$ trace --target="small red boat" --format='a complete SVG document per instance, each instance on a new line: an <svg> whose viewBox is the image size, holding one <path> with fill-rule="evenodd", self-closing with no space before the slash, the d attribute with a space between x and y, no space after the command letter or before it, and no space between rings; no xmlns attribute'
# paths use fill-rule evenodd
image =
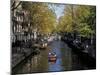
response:
<svg viewBox="0 0 100 75"><path fill-rule="evenodd" d="M56 53L52 52L52 54L50 51L48 58L50 62L55 62L57 60L57 56Z"/></svg>

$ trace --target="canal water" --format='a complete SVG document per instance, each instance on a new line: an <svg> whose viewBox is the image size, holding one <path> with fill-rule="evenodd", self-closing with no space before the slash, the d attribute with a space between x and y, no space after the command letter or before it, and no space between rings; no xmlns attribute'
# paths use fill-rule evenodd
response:
<svg viewBox="0 0 100 75"><path fill-rule="evenodd" d="M88 68L84 66L81 62L79 57L74 53L72 52L71 48L68 47L67 44L59 40L60 41L55 40L57 41L54 41L49 44L47 49L45 50L41 50L40 54L39 55L35 55L30 58L26 60L26 62L22 64L17 67L16 68L14 72L16 74L28 73L32 73L47 72L54 72L65 71L80 70L88 69ZM56 52L57 56L57 58L56 62L49 62L48 59L48 53L50 52Z"/></svg>

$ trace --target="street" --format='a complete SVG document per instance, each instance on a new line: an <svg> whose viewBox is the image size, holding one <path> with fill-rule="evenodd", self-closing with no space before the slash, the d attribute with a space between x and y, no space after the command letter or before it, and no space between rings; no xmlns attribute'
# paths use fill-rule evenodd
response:
<svg viewBox="0 0 100 75"><path fill-rule="evenodd" d="M49 47L45 50L40 50L40 54L39 55L35 55L24 61L26 62L22 64L20 64L15 68L13 72L16 74L19 73L17 74L22 73L30 73L45 72L52 72L65 71L80 70L88 69L87 67L82 64L79 58L76 54L72 52L71 48L68 47L67 44L59 40L54 40L47 46ZM57 56L57 58L56 62L49 62L48 59L48 53L50 52L55 52Z"/></svg>

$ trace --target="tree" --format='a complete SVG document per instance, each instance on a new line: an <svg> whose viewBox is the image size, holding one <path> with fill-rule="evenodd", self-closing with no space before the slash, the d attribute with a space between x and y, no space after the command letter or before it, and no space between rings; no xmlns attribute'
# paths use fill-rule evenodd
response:
<svg viewBox="0 0 100 75"><path fill-rule="evenodd" d="M94 33L94 29L93 28L95 27L95 24L91 22L95 22L95 13L91 12L94 10L91 11L92 8L93 10L93 7L95 12L95 8L94 7L90 6L78 5L66 5L64 11L64 15L60 18L59 23L60 25L58 26L61 26L61 30L66 31L64 32L76 33L76 35L80 35L82 37L86 37L87 38L91 37L91 34ZM90 17L93 18L92 21L91 21ZM93 25L94 27L92 27Z"/></svg>
<svg viewBox="0 0 100 75"><path fill-rule="evenodd" d="M12 1L11 4L12 2L11 7L12 12L13 11L18 8L19 4L20 6L22 2L21 1L11 0Z"/></svg>
<svg viewBox="0 0 100 75"><path fill-rule="evenodd" d="M50 4L46 3L41 3L37 2L39 3L35 2L34 3L32 2L23 2L23 6L22 4L23 9L28 10L30 13L30 18L32 25L33 29L36 28L38 29L38 32L45 34L51 33L54 29L55 28L56 18L55 12L51 9L50 9L48 5Z"/></svg>

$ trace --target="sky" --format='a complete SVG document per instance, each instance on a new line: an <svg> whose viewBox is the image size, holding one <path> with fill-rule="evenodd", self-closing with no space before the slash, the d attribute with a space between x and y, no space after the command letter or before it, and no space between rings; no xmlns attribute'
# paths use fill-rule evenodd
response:
<svg viewBox="0 0 100 75"><path fill-rule="evenodd" d="M57 14L57 19L59 19L59 17L63 15L64 7L64 5L62 4L53 4L55 5L49 7L54 10L55 10L56 16Z"/></svg>
<svg viewBox="0 0 100 75"><path fill-rule="evenodd" d="M64 7L64 5L61 5L57 7L56 8L55 12L57 16L57 19L59 19L59 17L63 15Z"/></svg>

